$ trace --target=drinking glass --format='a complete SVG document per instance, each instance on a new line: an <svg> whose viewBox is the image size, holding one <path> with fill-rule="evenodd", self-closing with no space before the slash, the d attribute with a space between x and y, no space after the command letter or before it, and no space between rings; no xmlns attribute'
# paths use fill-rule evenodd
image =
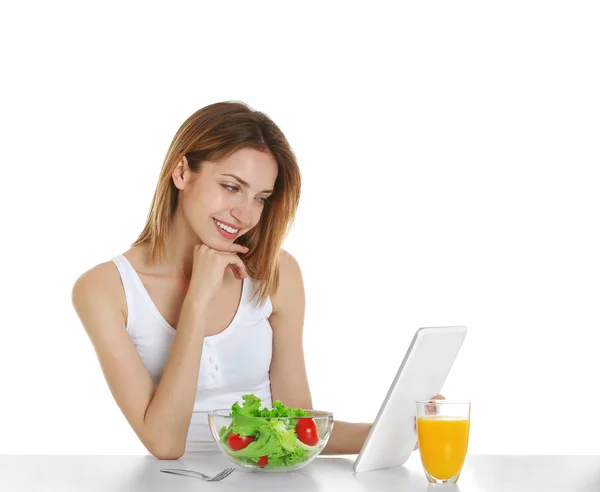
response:
<svg viewBox="0 0 600 492"><path fill-rule="evenodd" d="M453 484L457 482L461 472L467 452L470 427L470 416L471 404L467 401L435 400L417 401L417 432L421 459L427 480L431 483L438 484Z"/></svg>

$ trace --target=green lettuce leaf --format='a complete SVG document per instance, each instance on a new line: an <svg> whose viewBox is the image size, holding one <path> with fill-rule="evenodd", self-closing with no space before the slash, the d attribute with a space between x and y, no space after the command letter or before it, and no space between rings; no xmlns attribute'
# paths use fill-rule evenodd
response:
<svg viewBox="0 0 600 492"><path fill-rule="evenodd" d="M243 403L241 407L236 401L232 406L230 415L232 422L228 428L222 428L219 433L224 448L228 454L242 461L256 463L263 455L268 457L268 467L282 467L294 465L305 461L316 452L317 446L310 448L298 440L295 432L296 418L308 416L308 413L301 409L287 407L277 400L273 403L273 409L264 408L260 410L261 400L253 394L247 394L242 397ZM235 451L227 446L227 437L232 432L241 436L254 436L255 440L243 449Z"/></svg>
<svg viewBox="0 0 600 492"><path fill-rule="evenodd" d="M243 401L243 405L241 406L236 402L232 405L232 409L231 416L242 415L253 416L257 417L260 416L259 408L261 404L261 399L252 394L247 394L242 396Z"/></svg>

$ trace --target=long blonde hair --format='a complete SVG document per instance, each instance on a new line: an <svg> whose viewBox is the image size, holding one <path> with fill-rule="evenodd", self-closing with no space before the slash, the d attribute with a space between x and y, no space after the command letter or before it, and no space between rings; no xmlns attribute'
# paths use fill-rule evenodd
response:
<svg viewBox="0 0 600 492"><path fill-rule="evenodd" d="M250 249L242 257L249 275L258 282L256 292L260 304L276 292L279 282L279 251L294 221L300 197L301 185L301 174L294 154L284 134L266 114L254 110L244 103L233 101L227 101L209 105L197 111L186 120L174 136L165 158L144 229L132 246L149 242L151 250L151 262L166 258L166 241L172 218L177 206L179 192L172 180L172 173L183 156L187 157L190 169L198 173L204 160L216 161L229 156L239 149L247 147L271 153L278 164L278 173L273 192L264 206L261 218L256 226L236 242Z"/></svg>

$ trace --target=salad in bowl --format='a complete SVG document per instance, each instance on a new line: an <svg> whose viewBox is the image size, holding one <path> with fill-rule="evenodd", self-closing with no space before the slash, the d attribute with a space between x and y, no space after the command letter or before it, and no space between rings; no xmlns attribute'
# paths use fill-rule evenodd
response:
<svg viewBox="0 0 600 492"><path fill-rule="evenodd" d="M209 411L208 418L211 433L221 451L234 463L244 468L257 471L276 472L288 472L304 467L317 457L326 445L333 427L333 415L329 412L287 407L279 401L273 401L273 408L261 408L261 400L253 394L247 394L242 397L243 405L235 402L230 409L217 409Z"/></svg>

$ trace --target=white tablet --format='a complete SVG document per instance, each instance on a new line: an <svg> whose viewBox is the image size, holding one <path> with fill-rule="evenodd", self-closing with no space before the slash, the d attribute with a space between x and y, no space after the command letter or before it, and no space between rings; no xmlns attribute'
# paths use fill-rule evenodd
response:
<svg viewBox="0 0 600 492"><path fill-rule="evenodd" d="M360 472L403 465L410 456L417 441L417 437L414 428L414 420L416 416L416 401L429 399L439 394L465 338L467 330L465 326L420 328L415 334L400 367L357 458L353 466L354 472Z"/></svg>

